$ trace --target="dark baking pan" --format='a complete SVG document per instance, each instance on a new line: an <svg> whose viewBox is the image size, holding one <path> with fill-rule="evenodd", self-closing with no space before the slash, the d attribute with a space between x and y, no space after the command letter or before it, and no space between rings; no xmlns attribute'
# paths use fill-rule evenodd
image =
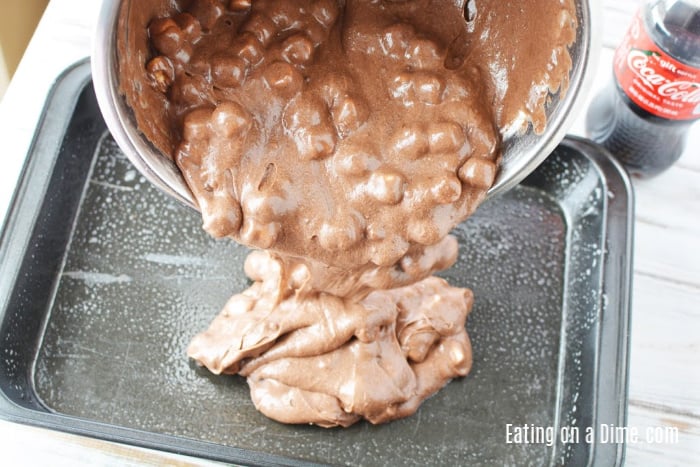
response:
<svg viewBox="0 0 700 467"><path fill-rule="evenodd" d="M585 440L586 428L625 424L632 231L632 190L622 171L591 142L567 138L538 170L519 187L484 204L475 216L455 229L461 245L459 263L443 274L455 285L473 288L477 300L467 323L474 346L474 369L468 377L456 380L426 402L413 417L380 426L360 423L346 430L276 424L254 410L242 377L215 377L193 365L184 354L191 336L205 327L231 294L247 286L241 263L248 250L229 241L214 241L201 230L199 215L157 192L130 166L105 129L92 92L88 63L82 62L62 75L48 102L4 228L0 250L0 413L7 419L157 449L243 464L456 465L619 465L625 446ZM518 444L516 426L556 433L551 443L531 437Z"/></svg>

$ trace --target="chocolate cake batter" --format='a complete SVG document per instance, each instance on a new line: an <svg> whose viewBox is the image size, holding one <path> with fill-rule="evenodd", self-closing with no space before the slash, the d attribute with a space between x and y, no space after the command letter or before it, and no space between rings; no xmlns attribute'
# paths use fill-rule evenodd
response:
<svg viewBox="0 0 700 467"><path fill-rule="evenodd" d="M576 29L573 0L535 0L528 2L422 0L197 0L133 2L122 8L119 35L120 85L142 131L157 148L173 156L198 202L207 232L216 237L229 237L257 249L246 261L246 274L255 282L247 291L233 297L207 331L195 337L187 353L214 372L246 375L256 407L270 417L283 422L349 426L361 417L377 423L409 415L428 397L452 378L465 375L471 366L471 350L464 324L472 303L471 291L453 288L430 274L453 265L458 248L449 231L473 212L495 180L503 135L513 131L542 131L546 122L544 105L549 94L567 86L571 61L566 48L574 41Z"/></svg>

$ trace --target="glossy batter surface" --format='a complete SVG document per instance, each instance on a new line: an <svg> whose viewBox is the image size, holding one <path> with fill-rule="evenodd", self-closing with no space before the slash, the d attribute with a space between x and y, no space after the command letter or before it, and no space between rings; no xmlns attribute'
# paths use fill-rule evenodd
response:
<svg viewBox="0 0 700 467"><path fill-rule="evenodd" d="M454 263L458 248L448 232L475 210L496 177L502 134L529 125L540 132L545 124L544 104L549 92L566 85L571 64L566 48L575 38L574 4L569 0L524 2L423 0L258 0L198 0L178 2L149 2L122 9L120 41L121 87L144 133L161 150L174 156L200 206L206 230L215 237L228 237L268 253L252 253L245 268L255 285L230 301L211 327L193 341L188 354L215 372L247 375L255 405L268 416L284 422L347 426L362 417L376 423L412 414L421 401L453 378L468 373L472 355L464 324L472 303L471 291L454 288L429 275Z"/></svg>

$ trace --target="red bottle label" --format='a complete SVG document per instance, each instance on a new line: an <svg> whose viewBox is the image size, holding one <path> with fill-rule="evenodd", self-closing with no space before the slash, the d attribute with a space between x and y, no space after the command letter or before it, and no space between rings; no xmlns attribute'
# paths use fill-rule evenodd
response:
<svg viewBox="0 0 700 467"><path fill-rule="evenodd" d="M684 64L671 57L659 48L648 35L640 12L634 19L622 43L617 49L614 60L614 69L616 77L624 92L635 104L654 115L671 120L692 120L700 118L700 70Z"/></svg>

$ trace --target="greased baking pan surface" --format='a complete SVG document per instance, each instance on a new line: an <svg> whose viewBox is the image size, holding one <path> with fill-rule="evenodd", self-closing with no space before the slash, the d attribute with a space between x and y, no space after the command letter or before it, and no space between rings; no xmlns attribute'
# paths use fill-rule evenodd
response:
<svg viewBox="0 0 700 467"><path fill-rule="evenodd" d="M230 241L215 241L202 232L200 215L159 193L132 167L106 131L92 94L87 63L81 63L63 75L50 99L7 221L0 248L0 319L0 414L5 418L108 439L231 462L259 464L434 465L616 465L622 461L623 446L585 443L585 429L603 424L624 425L626 410L627 353L632 201L628 181L597 147L583 140L567 139L523 185L486 203L454 232L461 244L458 264L441 274L454 285L473 288L477 300L467 322L474 349L474 370L465 378L454 381L430 399L412 417L376 427L363 422L345 430L283 425L265 418L254 409L243 377L213 376L189 362L184 350L194 334L204 329L230 296L248 285L242 265L248 250ZM558 437L553 443L507 443L507 425L550 427L558 434L570 426L581 432L578 443Z"/></svg>

